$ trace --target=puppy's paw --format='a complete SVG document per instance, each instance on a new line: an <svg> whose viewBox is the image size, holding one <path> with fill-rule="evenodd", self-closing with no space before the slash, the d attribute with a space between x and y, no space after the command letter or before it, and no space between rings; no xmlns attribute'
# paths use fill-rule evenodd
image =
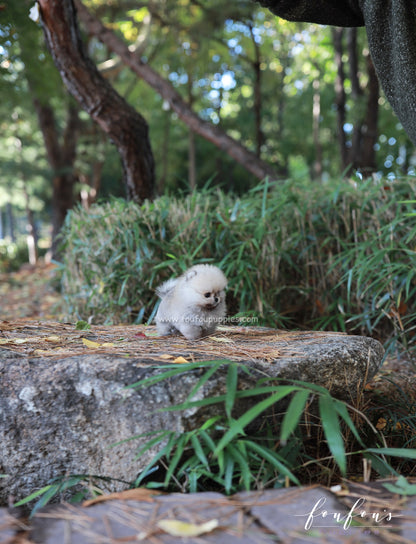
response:
<svg viewBox="0 0 416 544"><path fill-rule="evenodd" d="M187 324L182 324L179 329L182 335L187 339L191 341L196 340L202 337L203 335L203 331L201 327L199 326Z"/></svg>

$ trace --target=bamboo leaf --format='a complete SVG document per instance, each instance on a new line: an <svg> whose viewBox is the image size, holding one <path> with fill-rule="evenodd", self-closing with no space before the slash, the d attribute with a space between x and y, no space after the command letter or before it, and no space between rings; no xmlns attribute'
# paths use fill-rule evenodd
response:
<svg viewBox="0 0 416 544"><path fill-rule="evenodd" d="M343 439L340 426L337 412L334 407L334 403L332 399L329 395L324 395L319 397L319 408L322 425L328 446L333 456L343 475L346 473L346 457Z"/></svg>
<svg viewBox="0 0 416 544"><path fill-rule="evenodd" d="M226 382L226 388L225 409L227 417L231 419L232 410L234 406L236 395L238 380L238 369L237 364L233 363L228 366Z"/></svg>
<svg viewBox="0 0 416 544"><path fill-rule="evenodd" d="M22 506L44 494L52 488L54 488L54 485L50 484L52 485L49 485L45 486L26 497L14 504L14 507L17 507Z"/></svg>
<svg viewBox="0 0 416 544"><path fill-rule="evenodd" d="M299 481L296 477L284 464L278 457L275 453L268 449L264 448L260 445L252 441L243 441L248 449L250 449L258 453L262 457L266 460L270 462L281 474L288 477L291 481L297 485L301 485Z"/></svg>
<svg viewBox="0 0 416 544"><path fill-rule="evenodd" d="M348 412L346 405L342 401L334 400L334 405L335 409L340 416L348 426L354 435L359 444L364 447L364 444Z"/></svg>
<svg viewBox="0 0 416 544"><path fill-rule="evenodd" d="M192 434L191 437L191 443L194 450L195 454L202 464L207 467L208 471L209 469L209 463L201 444L196 434Z"/></svg>
<svg viewBox="0 0 416 544"><path fill-rule="evenodd" d="M305 406L310 394L309 390L302 390L297 392L296 392L291 401L284 417L281 427L280 440L283 446L285 445L290 434L293 432L297 425L304 410Z"/></svg>
<svg viewBox="0 0 416 544"><path fill-rule="evenodd" d="M385 447L381 448L368 448L364 451L380 455L392 456L397 457L401 457L409 459L416 459L416 449L404 448L392 448Z"/></svg>
<svg viewBox="0 0 416 544"><path fill-rule="evenodd" d="M218 444L215 451L216 455L230 443L233 439L236 436L244 433L244 428L268 408L297 389L296 387L290 386L280 386L276 388L277 392L265 399L261 401L251 408L236 420L234 420L232 425L222 438Z"/></svg>

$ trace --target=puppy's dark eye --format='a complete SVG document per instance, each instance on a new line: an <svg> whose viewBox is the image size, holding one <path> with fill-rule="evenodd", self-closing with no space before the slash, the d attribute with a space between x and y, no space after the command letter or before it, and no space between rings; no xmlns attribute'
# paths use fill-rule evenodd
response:
<svg viewBox="0 0 416 544"><path fill-rule="evenodd" d="M205 294L204 292L204 297L206 298L210 298L211 294L210 292L206 292Z"/></svg>

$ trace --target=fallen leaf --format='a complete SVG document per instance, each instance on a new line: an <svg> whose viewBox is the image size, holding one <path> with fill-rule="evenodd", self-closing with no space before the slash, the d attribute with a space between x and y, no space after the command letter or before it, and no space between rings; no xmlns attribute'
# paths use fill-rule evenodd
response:
<svg viewBox="0 0 416 544"><path fill-rule="evenodd" d="M160 491L143 488L136 488L118 492L101 495L90 500L84 501L81 506L87 507L99 503L114 499L121 500L137 500L149 502L153 502L153 498L155 495L159 495L162 493Z"/></svg>
<svg viewBox="0 0 416 544"><path fill-rule="evenodd" d="M173 536L180 537L196 537L201 535L212 531L218 527L218 520L214 519L201 524L190 523L179 520L171 519L161 520L157 522L157 526L165 532Z"/></svg>
<svg viewBox="0 0 416 544"><path fill-rule="evenodd" d="M376 425L376 429L378 430L382 430L386 428L387 424L387 423L386 419L381 417L382 418L379 418Z"/></svg>
<svg viewBox="0 0 416 544"><path fill-rule="evenodd" d="M147 338L147 337L144 333L140 332L139 332L135 334L134 337L139 338Z"/></svg>
<svg viewBox="0 0 416 544"><path fill-rule="evenodd" d="M213 340L217 342L232 343L234 343L234 341L228 338L224 337L211 337L211 340Z"/></svg>
<svg viewBox="0 0 416 544"><path fill-rule="evenodd" d="M82 340L83 344L89 348L91 348L95 349L100 347L100 344L96 342L91 341L85 338L82 338Z"/></svg>
<svg viewBox="0 0 416 544"><path fill-rule="evenodd" d="M59 336L55 335L52 335L45 338L43 339L46 341L54 342L61 341L61 338Z"/></svg>
<svg viewBox="0 0 416 544"><path fill-rule="evenodd" d="M45 355L54 354L55 352L56 351L37 349L32 353L35 355Z"/></svg>
<svg viewBox="0 0 416 544"><path fill-rule="evenodd" d="M12 339L14 338L9 338L7 339L0 339L0 345L14 344L14 345L27 343L28 342L31 340L27 338L26 339L22 338Z"/></svg>
<svg viewBox="0 0 416 544"><path fill-rule="evenodd" d="M178 357L173 360L173 363L178 364L188 363L190 362L183 357L181 356Z"/></svg>
<svg viewBox="0 0 416 544"><path fill-rule="evenodd" d="M174 359L174 356L169 354L162 354L158 357L165 360Z"/></svg>
<svg viewBox="0 0 416 544"><path fill-rule="evenodd" d="M103 343L101 346L104 347L114 347L114 343L108 342Z"/></svg>

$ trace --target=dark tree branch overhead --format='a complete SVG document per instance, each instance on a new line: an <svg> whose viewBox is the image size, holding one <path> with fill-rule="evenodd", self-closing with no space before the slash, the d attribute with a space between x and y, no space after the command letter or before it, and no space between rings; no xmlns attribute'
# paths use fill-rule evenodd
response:
<svg viewBox="0 0 416 544"><path fill-rule="evenodd" d="M49 49L66 87L84 109L100 126L108 135L115 144L121 156L127 193L130 199L140 201L153 196L154 184L154 162L149 140L147 123L143 117L123 99L101 75L95 65L86 54L79 33L73 0L38 0L45 37Z"/></svg>
<svg viewBox="0 0 416 544"><path fill-rule="evenodd" d="M271 165L257 157L255 153L251 151L228 135L225 131L209 122L202 120L192 109L172 85L138 57L135 53L130 51L127 45L115 34L90 13L80 0L75 0L75 2L80 20L90 34L95 36L111 50L120 57L123 63L150 86L165 100L169 103L172 110L176 112L180 119L195 133L206 139L225 152L260 180L266 177L276 178L276 171Z"/></svg>

